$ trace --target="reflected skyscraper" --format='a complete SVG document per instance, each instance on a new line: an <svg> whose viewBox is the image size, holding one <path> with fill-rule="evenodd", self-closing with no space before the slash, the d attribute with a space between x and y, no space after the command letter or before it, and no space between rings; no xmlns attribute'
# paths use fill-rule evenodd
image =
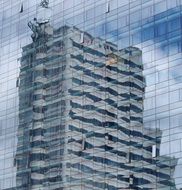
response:
<svg viewBox="0 0 182 190"><path fill-rule="evenodd" d="M0 55L0 190L39 190L43 189L86 190L130 190L182 190L182 71L182 53L181 35L182 23L182 0L57 0L1 0L0 5L0 44L1 48Z"/></svg>
<svg viewBox="0 0 182 190"><path fill-rule="evenodd" d="M143 76L142 53L140 49L134 47L130 47L119 50L116 45L105 41L99 38L95 38L88 33L82 31L75 27L63 26L56 30L47 22L37 22L35 18L35 23L28 23L33 32L32 36L33 42L23 48L18 86L19 86L19 112L18 145L15 162L17 166L17 188L22 189L37 189L42 190L46 189L85 190L94 190L106 189L110 190L129 189L176 189L173 178L173 173L177 160L170 161L170 157L159 157L160 146L162 133L159 129L154 130L150 130L143 126L143 104L145 88L145 80ZM173 172L167 173L169 167Z"/></svg>

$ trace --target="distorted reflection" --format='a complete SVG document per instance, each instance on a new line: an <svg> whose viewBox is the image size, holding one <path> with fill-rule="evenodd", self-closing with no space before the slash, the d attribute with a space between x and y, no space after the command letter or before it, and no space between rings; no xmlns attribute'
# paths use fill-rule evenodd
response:
<svg viewBox="0 0 182 190"><path fill-rule="evenodd" d="M171 162L169 156L159 156L162 132L159 128L154 129L143 126L143 103L145 88L145 80L143 76L142 51L134 47L130 47L119 50L116 45L98 38L95 38L88 33L82 31L75 27L63 26L55 30L48 21L39 23L35 20L36 23L28 23L33 32L32 37L33 42L23 48L20 71L20 78L19 95L20 99L19 110L18 147L16 156L17 174L16 179L18 188L45 189L121 189L125 188L136 189L147 189L166 188L170 187L175 189L175 185L173 177L177 159L175 159Z"/></svg>
<svg viewBox="0 0 182 190"><path fill-rule="evenodd" d="M40 189L86 189L113 189L152 189L165 190L169 189L178 190L182 189L182 159L181 155L182 147L182 116L181 104L182 100L181 51L181 0L175 0L149 0L145 1L133 0L113 0L109 1L103 0L42 0L38 1L32 0L13 1L5 0L0 2L0 28L1 34L0 41L1 45L0 60L0 189L15 190Z"/></svg>

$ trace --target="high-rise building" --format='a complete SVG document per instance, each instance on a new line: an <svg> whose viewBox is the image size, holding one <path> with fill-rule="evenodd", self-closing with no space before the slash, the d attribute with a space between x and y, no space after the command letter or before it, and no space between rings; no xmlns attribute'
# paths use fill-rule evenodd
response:
<svg viewBox="0 0 182 190"><path fill-rule="evenodd" d="M181 0L49 0L27 0L16 1L2 0L0 4L0 43L1 47L0 58L0 189L5 190L103 190L178 190L182 189L182 157L181 106L182 102L181 71Z"/></svg>
<svg viewBox="0 0 182 190"><path fill-rule="evenodd" d="M155 189L159 185L164 188L169 187L176 190L171 173L166 174L166 168L175 168L176 161L172 164L167 163L160 165L160 160L155 158L159 155L160 143L159 137L163 134L160 130L154 131L149 135L143 125L143 103L145 88L145 80L143 76L142 53L138 48L130 47L120 50L118 50L116 45L95 37L74 27L65 26L55 30L51 27L49 23L40 24L36 23L36 25L30 24L34 32L32 36L33 42L23 48L20 71L19 84L19 110L18 145L16 160L17 162L17 188L22 189L86 189Z"/></svg>

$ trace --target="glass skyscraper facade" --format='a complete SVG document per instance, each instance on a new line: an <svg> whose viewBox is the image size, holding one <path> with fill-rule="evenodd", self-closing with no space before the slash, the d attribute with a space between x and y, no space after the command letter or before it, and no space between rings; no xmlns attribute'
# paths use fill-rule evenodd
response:
<svg viewBox="0 0 182 190"><path fill-rule="evenodd" d="M0 57L0 189L5 190L111 190L182 190L182 185L182 70L181 54L182 48L181 40L182 30L182 0L36 0L1 0L0 5L0 42L1 46Z"/></svg>

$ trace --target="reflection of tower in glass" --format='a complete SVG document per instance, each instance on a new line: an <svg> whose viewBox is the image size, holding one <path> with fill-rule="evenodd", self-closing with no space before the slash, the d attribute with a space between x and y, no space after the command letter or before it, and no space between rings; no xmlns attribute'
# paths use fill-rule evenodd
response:
<svg viewBox="0 0 182 190"><path fill-rule="evenodd" d="M51 10L48 5L49 5L49 0L42 0L39 6L38 5L37 16L37 21L39 24L43 24L49 22L51 15Z"/></svg>
<svg viewBox="0 0 182 190"><path fill-rule="evenodd" d="M117 50L117 46L97 38L94 38L87 33L85 33L76 28L62 27L54 31L47 21L47 23L28 24L34 32L32 36L33 43L23 48L20 77L19 95L20 95L19 115L20 121L18 132L17 167L17 184L20 189L71 189L75 190L108 189L116 190L121 189L157 189L171 187L175 186L171 174L166 172L169 167L175 168L176 160L172 163L160 164L160 159L168 159L164 158L158 159L158 155L160 143L161 131L152 131L149 133L147 129L143 128L143 102L145 82L142 74L143 70L141 57L142 53L139 49L131 47L121 50Z"/></svg>

